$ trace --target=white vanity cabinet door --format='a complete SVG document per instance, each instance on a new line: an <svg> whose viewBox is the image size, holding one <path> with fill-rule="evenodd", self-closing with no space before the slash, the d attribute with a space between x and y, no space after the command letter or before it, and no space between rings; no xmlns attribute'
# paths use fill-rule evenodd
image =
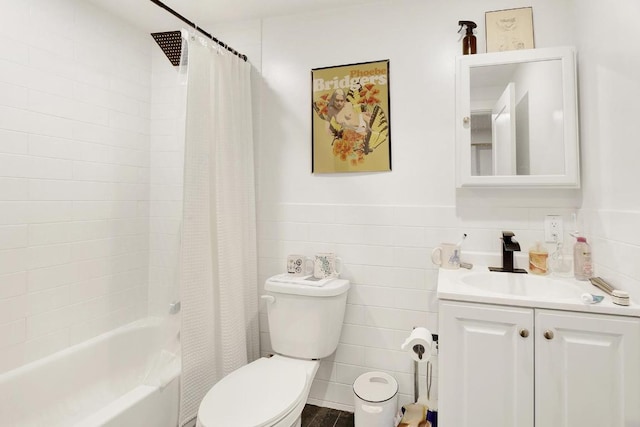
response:
<svg viewBox="0 0 640 427"><path fill-rule="evenodd" d="M533 389L534 374L533 367L534 352L533 309L440 301L439 342L439 424L444 427L533 427Z"/></svg>
<svg viewBox="0 0 640 427"><path fill-rule="evenodd" d="M559 312L546 310L536 310L536 355L535 410L536 426L572 427L583 426L632 427L640 426L640 319L617 316Z"/></svg>

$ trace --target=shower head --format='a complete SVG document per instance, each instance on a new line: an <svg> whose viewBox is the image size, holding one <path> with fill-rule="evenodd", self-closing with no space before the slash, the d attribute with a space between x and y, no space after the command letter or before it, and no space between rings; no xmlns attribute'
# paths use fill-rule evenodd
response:
<svg viewBox="0 0 640 427"><path fill-rule="evenodd" d="M180 64L182 42L181 31L170 31L168 32L151 33L151 35L167 57L169 59L173 66L179 66Z"/></svg>

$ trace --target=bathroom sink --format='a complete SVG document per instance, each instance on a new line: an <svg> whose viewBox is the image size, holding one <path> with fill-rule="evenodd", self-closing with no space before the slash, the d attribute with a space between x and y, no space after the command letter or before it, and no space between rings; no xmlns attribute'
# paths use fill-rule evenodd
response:
<svg viewBox="0 0 640 427"><path fill-rule="evenodd" d="M473 272L460 277L460 281L463 285L468 286L487 293L512 296L517 297L526 297L548 299L569 299L580 298L581 294L585 292L585 288L576 283L564 280L558 280L542 276L537 276L526 274L518 274L498 272Z"/></svg>

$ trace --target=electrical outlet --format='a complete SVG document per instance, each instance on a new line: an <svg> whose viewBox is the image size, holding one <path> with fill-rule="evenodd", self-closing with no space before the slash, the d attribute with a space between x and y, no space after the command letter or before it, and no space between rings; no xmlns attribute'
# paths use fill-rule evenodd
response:
<svg viewBox="0 0 640 427"><path fill-rule="evenodd" d="M563 241L563 225L562 216L558 215L547 215L545 218L545 241L550 243L561 242Z"/></svg>

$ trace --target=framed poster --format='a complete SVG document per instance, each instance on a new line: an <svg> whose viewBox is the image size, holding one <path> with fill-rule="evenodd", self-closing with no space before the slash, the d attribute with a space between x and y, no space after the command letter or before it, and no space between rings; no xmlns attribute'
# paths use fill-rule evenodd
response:
<svg viewBox="0 0 640 427"><path fill-rule="evenodd" d="M494 52L527 49L534 49L534 37L532 13L532 7L511 9L487 12L485 14L486 26L486 40L487 52Z"/></svg>
<svg viewBox="0 0 640 427"><path fill-rule="evenodd" d="M380 61L312 69L312 172L318 173L391 171L389 76L389 59Z"/></svg>

